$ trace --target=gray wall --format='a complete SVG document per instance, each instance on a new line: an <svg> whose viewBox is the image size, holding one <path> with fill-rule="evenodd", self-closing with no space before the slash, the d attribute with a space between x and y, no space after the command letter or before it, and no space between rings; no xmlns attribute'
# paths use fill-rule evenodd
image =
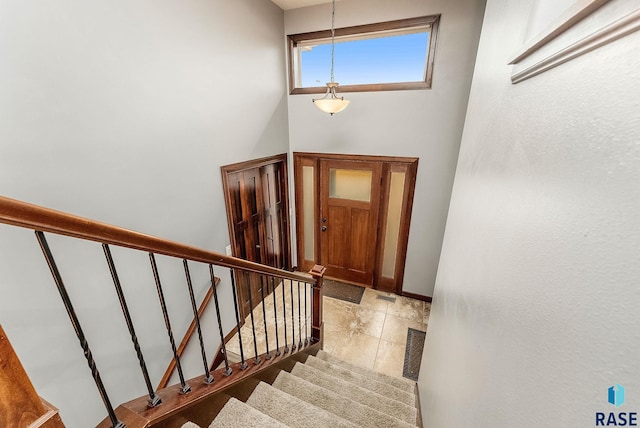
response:
<svg viewBox="0 0 640 428"><path fill-rule="evenodd" d="M404 282L404 291L431 296L433 290L451 190L484 8L484 0L463 0L454 2L442 0L409 0L400 2L379 0L350 0L336 4L336 28L434 14L442 14L431 90L358 93L345 94L351 103L348 109L332 117L319 111L312 103L313 95L289 95L289 126L291 151L297 151L383 155L412 156L420 157ZM290 34L327 29L330 25L330 4L285 11L285 33ZM340 70L336 68L336 82L340 80Z"/></svg>
<svg viewBox="0 0 640 428"><path fill-rule="evenodd" d="M627 401L618 411L637 412L640 408L639 330L640 266L640 117L638 105L640 90L640 31L516 85L511 85L509 60L528 37L529 22L540 2L488 0L436 285L419 384L425 427L564 427L595 426L595 412L617 411L607 403L607 389L616 382L627 388ZM584 24L608 23L616 9L637 9L637 1L613 0ZM562 10L549 8L547 23Z"/></svg>
<svg viewBox="0 0 640 428"><path fill-rule="evenodd" d="M289 151L282 10L267 0L157 1L26 2L17 0L0 2L0 191L2 195L89 217L135 230L221 252L229 241L219 167L224 164ZM0 319L40 394L59 408L68 427L94 426L105 414L72 329L32 232L0 225ZM99 245L76 244L67 239L51 237L50 242L103 374L116 373L104 378L114 404L146 392ZM153 378L156 385L171 356L146 254L113 250ZM158 260L178 341L191 318L181 264ZM207 283L207 269L193 269L197 298L202 299ZM199 376L202 366L190 356L184 366L187 377ZM220 271L222 298L230 298L227 272ZM218 338L213 318L204 319L209 338ZM226 306L226 323L233 318ZM218 345L211 341L210 356Z"/></svg>

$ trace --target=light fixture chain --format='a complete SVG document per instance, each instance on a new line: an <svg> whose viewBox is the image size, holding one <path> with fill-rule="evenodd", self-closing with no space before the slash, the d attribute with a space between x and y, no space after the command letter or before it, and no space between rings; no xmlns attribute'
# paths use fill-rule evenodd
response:
<svg viewBox="0 0 640 428"><path fill-rule="evenodd" d="M334 84L334 63L335 45L335 41L334 43L335 37L335 0L333 0L332 5L332 11L331 34L331 65L330 82Z"/></svg>
<svg viewBox="0 0 640 428"><path fill-rule="evenodd" d="M336 0L332 0L331 31L331 65L330 82L327 82L327 89L324 97L317 99L312 99L315 105L322 111L328 113L332 116L337 113L345 109L349 105L349 101L344 99L344 97L338 97L336 94L336 88L339 84L335 82L334 68L335 64L335 6Z"/></svg>

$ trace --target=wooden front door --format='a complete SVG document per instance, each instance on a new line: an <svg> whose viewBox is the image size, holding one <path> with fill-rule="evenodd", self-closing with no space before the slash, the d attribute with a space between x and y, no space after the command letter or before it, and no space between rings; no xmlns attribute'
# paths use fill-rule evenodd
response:
<svg viewBox="0 0 640 428"><path fill-rule="evenodd" d="M286 155L272 157L223 167L223 181L231 241L232 253L235 257L283 269L290 269L290 243L288 221L288 211ZM262 282L258 276L236 273L237 293L242 316L246 317L252 308L260 303L262 295ZM268 294L266 288L263 293Z"/></svg>
<svg viewBox="0 0 640 428"><path fill-rule="evenodd" d="M301 270L309 270L317 263L328 267L327 276L341 280L401 294L418 162L418 158L322 153L293 153L296 202L298 265Z"/></svg>
<svg viewBox="0 0 640 428"><path fill-rule="evenodd" d="M376 259L378 221L380 204L381 164L376 162L341 160L324 160L320 161L320 248L320 263L326 267L328 276L371 286L373 282Z"/></svg>

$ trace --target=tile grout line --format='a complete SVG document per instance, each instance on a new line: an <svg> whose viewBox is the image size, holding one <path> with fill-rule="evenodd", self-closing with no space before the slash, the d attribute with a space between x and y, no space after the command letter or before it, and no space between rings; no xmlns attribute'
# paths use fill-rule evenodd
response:
<svg viewBox="0 0 640 428"><path fill-rule="evenodd" d="M378 359L378 357L380 346L382 340L382 333L381 331L381 336L379 339L378 337L378 342L376 350L376 354L374 360L373 369L375 372L376 363ZM384 326L386 322L387 315L385 312L385 319L383 323L383 332L384 330Z"/></svg>

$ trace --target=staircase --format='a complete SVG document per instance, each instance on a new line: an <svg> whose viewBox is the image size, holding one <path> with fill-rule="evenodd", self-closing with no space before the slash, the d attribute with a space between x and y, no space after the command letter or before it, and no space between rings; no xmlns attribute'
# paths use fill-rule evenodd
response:
<svg viewBox="0 0 640 428"><path fill-rule="evenodd" d="M414 382L382 374L347 363L323 351L319 351L316 356L310 355L303 361L292 362L290 366L255 381L246 394L237 394L238 398L228 396L224 398L225 403L208 428L268 427L400 427L420 427ZM181 428L205 428L188 421Z"/></svg>
<svg viewBox="0 0 640 428"><path fill-rule="evenodd" d="M381 374L346 363L322 351L324 331L322 315L322 291L325 268L316 264L308 274L286 271L209 251L0 196L0 223L33 230L87 362L108 416L98 424L99 428L117 428L280 427L421 427L415 383ZM130 338L121 335L127 348L132 344L139 363L138 383L146 385L147 394L113 407L106 387L63 279L68 269L59 270L47 239L48 234L61 235L101 245ZM154 389L148 370L110 246L147 253L153 280L173 356L165 378L176 368L179 383ZM182 343L177 348L161 282L161 271L156 262L156 254L183 264L186 287L172 285L190 297L193 320ZM199 280L209 290L214 302L211 316L217 323L223 366L211 372L199 321L209 298L204 299L198 310L190 269L190 265L204 274ZM197 331L204 374L186 379L182 370L181 355L193 331ZM17 402L0 400L0 426L22 426L22 415L28 403L21 398ZM25 382L15 376L0 377L0 397L19 397ZM250 308L254 297L262 302L243 324L239 316L238 287L246 287ZM228 354L224 340L230 330L237 330L239 362L229 361L235 350L232 345ZM30 412L38 418L47 411L33 389L33 401L39 405L37 412ZM77 422L79 414L70 412L71 426L88 426ZM235 313L235 324L223 318L223 311ZM252 297L252 284L261 284L260 294ZM197 361L184 366L191 373L198 365ZM0 345L0 361L6 360L6 353ZM88 317L94 324L103 322L102 318ZM229 274L226 281L214 271ZM119 383L109 382L109 389L115 389ZM56 412L52 417L63 426ZM137 370L126 371L133 376ZM218 296L218 286L223 292Z"/></svg>

